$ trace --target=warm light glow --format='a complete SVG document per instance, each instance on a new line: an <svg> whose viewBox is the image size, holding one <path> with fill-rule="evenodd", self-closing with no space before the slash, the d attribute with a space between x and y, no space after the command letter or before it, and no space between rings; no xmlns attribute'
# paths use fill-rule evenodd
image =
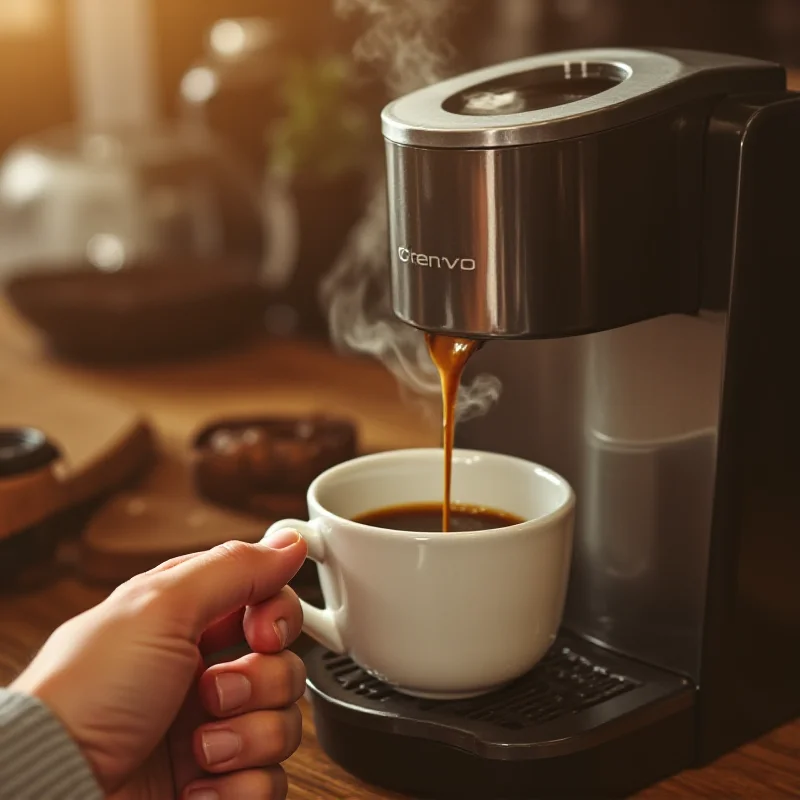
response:
<svg viewBox="0 0 800 800"><path fill-rule="evenodd" d="M275 43L279 35L273 24L268 20L255 17L247 17L238 19L225 19L217 21L210 30L208 45L216 59L235 61L255 52L261 51Z"/></svg>
<svg viewBox="0 0 800 800"><path fill-rule="evenodd" d="M181 94L184 99L190 103L201 104L210 99L217 91L219 84L219 79L215 72L206 67L197 67L188 71L181 82Z"/></svg>
<svg viewBox="0 0 800 800"><path fill-rule="evenodd" d="M0 175L0 197L5 202L14 205L23 205L36 199L42 192L48 184L51 174L50 164L42 155L34 152L19 152L13 155L9 156Z"/></svg>
<svg viewBox="0 0 800 800"><path fill-rule="evenodd" d="M0 0L0 34L18 35L36 33L48 25L52 18L52 6L50 0Z"/></svg>
<svg viewBox="0 0 800 800"><path fill-rule="evenodd" d="M210 43L215 52L222 56L232 57L241 54L247 42L247 35L243 23L233 20L223 20L214 25L210 34Z"/></svg>
<svg viewBox="0 0 800 800"><path fill-rule="evenodd" d="M126 253L125 246L118 236L110 234L97 234L91 238L87 246L87 258L89 262L99 269L108 272L116 272L125 265Z"/></svg>

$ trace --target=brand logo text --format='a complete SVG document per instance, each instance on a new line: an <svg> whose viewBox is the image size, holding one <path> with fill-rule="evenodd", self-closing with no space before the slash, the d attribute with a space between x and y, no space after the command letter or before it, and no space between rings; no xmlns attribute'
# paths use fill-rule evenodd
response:
<svg viewBox="0 0 800 800"><path fill-rule="evenodd" d="M431 255L422 253L418 253L406 247L401 247L398 247L398 257L401 262L432 268L467 271L472 271L476 269L476 260L469 258L451 257L440 255Z"/></svg>

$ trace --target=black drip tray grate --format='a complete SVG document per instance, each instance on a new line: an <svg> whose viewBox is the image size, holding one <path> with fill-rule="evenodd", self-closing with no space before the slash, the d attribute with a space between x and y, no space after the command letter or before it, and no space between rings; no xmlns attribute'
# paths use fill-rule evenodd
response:
<svg viewBox="0 0 800 800"><path fill-rule="evenodd" d="M688 703L692 694L691 685L683 678L610 653L565 631L532 671L507 687L487 695L465 700L437 701L414 698L399 693L355 664L351 659L316 647L304 656L312 699L349 719L359 718L364 726L390 730L394 734L440 740L487 757L506 759L527 757L523 751L532 747L559 748L568 737L595 732L653 702Z"/></svg>
<svg viewBox="0 0 800 800"><path fill-rule="evenodd" d="M640 684L629 677L612 673L564 645L554 647L527 677L491 695L465 700L449 701L422 700L401 695L363 670L347 657L326 652L322 657L324 668L345 692L381 703L401 701L410 710L426 712L435 709L461 719L490 722L507 730L519 730L531 725L545 723L566 715L577 713L612 698L633 690Z"/></svg>

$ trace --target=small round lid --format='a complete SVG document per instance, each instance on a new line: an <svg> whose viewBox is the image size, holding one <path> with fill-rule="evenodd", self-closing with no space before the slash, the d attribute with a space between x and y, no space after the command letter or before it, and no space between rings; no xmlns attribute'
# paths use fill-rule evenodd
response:
<svg viewBox="0 0 800 800"><path fill-rule="evenodd" d="M42 432L34 428L21 427L17 428L0 428L0 479L19 475L41 469L60 457L58 449L52 444Z"/></svg>

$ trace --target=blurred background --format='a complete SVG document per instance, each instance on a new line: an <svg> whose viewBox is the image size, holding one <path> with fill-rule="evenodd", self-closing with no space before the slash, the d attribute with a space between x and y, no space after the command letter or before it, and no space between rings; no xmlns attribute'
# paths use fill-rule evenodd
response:
<svg viewBox="0 0 800 800"><path fill-rule="evenodd" d="M370 178L381 166L379 110L388 97L380 63L353 59L352 48L372 21L359 2L342 2L338 14L333 0L114 0L2 0L0 7L0 158L0 277L16 310L41 331L51 348L71 357L113 360L173 351L177 355L228 343L256 329L269 335L327 338L328 327L316 290L365 206ZM728 51L780 60L791 68L800 63L800 2L782 0L458 0L436 34L449 43L448 72L542 51L600 45L658 45ZM130 299L125 325L108 317L109 298Z"/></svg>

